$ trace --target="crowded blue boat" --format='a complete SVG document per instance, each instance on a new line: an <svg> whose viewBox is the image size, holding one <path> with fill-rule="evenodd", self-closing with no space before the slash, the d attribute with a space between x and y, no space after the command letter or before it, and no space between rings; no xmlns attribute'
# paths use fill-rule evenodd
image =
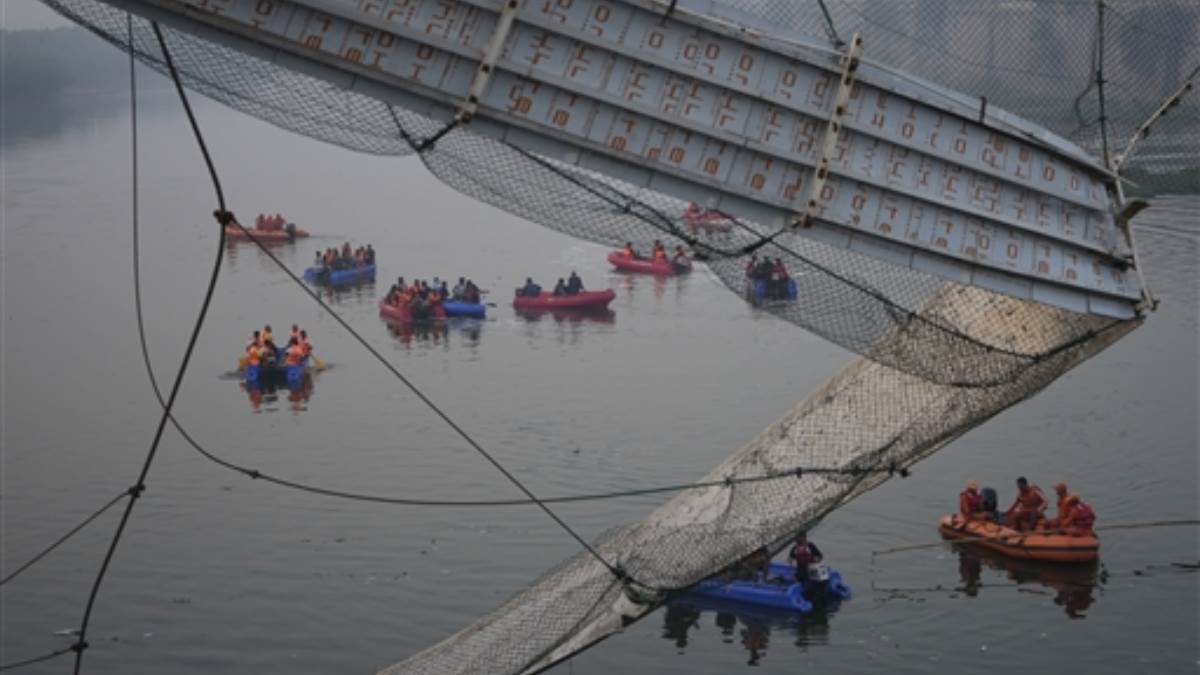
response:
<svg viewBox="0 0 1200 675"><path fill-rule="evenodd" d="M352 250L347 241L341 249L331 248L316 252L313 264L304 271L304 279L310 283L317 283L335 286L348 285L374 280L376 271L375 252L371 244Z"/></svg>

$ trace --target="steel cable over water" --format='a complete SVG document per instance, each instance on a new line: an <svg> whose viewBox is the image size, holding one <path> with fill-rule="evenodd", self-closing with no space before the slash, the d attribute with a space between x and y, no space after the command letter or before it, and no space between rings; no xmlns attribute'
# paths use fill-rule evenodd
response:
<svg viewBox="0 0 1200 675"><path fill-rule="evenodd" d="M170 53L158 27L155 23L153 27L158 39L165 61L172 73L176 88L209 171L218 202L217 221L222 230L218 238L218 247L209 281L175 379L159 420L151 445L136 481L129 491L129 499L93 584L81 622L77 641L70 648L75 654L74 671L76 675L81 671L84 652L88 645L86 638L91 615L101 586L137 500L145 489L145 480L158 450L167 421L176 399L211 302L219 275L225 245L224 222L229 216L218 177L210 155L201 135L195 118L174 68ZM132 46L132 29L129 40Z"/></svg>

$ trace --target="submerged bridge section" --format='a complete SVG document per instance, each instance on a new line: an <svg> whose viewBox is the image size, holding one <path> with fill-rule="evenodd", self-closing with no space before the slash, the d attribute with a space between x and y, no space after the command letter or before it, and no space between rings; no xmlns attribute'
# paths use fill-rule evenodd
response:
<svg viewBox="0 0 1200 675"><path fill-rule="evenodd" d="M447 124L451 124L569 165L719 210L758 225L765 236L783 229L923 273L1079 312L1129 318L1142 298L1125 233L1117 221L1113 178L1103 165L1066 140L993 106L869 62L870 47L856 38L839 50L799 39L781 40L751 18L710 0L106 0L111 5Z"/></svg>

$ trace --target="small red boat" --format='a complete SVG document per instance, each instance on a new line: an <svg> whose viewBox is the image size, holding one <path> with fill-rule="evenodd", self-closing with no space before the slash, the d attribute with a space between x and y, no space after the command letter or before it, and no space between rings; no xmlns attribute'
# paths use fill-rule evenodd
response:
<svg viewBox="0 0 1200 675"><path fill-rule="evenodd" d="M543 292L536 296L516 296L513 301L513 307L518 310L593 309L603 309L615 298L615 292L609 288L601 291L582 291L573 295L560 295L556 296L548 292Z"/></svg>
<svg viewBox="0 0 1200 675"><path fill-rule="evenodd" d="M390 320L407 323L417 321L446 320L446 314L443 306L439 303L430 308L427 316L419 317L414 318L411 306L407 304L395 305L387 303L386 300L380 300L379 305L380 315Z"/></svg>
<svg viewBox="0 0 1200 675"><path fill-rule="evenodd" d="M256 239L262 241L290 241L296 238L303 238L311 236L306 230L293 226L289 229L271 230L266 230L248 227L249 235L238 226L224 226L226 239L238 239L249 240L251 235Z"/></svg>
<svg viewBox="0 0 1200 675"><path fill-rule="evenodd" d="M688 273L691 269L691 265L678 265L670 261L654 260L639 258L629 258L621 251L614 251L608 255L607 260L616 268L623 271L667 276Z"/></svg>

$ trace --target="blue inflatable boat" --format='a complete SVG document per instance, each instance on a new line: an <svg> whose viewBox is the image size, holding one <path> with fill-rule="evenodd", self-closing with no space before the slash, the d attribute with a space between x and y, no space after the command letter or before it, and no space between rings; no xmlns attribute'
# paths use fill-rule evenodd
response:
<svg viewBox="0 0 1200 675"><path fill-rule="evenodd" d="M760 304L767 301L782 300L796 300L798 293L797 285L794 279L788 278L786 282L785 289L786 297L768 296L767 290L768 286L768 282L761 279L754 279L749 289L749 295L754 304Z"/></svg>
<svg viewBox="0 0 1200 675"><path fill-rule="evenodd" d="M319 283L336 286L353 284L375 279L376 266L372 264L357 267L337 270L324 267L310 267L305 270L304 275L305 280L311 283Z"/></svg>
<svg viewBox="0 0 1200 675"><path fill-rule="evenodd" d="M833 601L839 601L850 597L851 591L843 582L838 571L826 568L828 577L823 580L812 580L802 583L795 581L795 570L793 566L783 563L770 563L767 580L726 580L719 576L712 577L697 584L688 590L686 594L701 596L725 601L738 602L802 613L811 612L814 606Z"/></svg>
<svg viewBox="0 0 1200 675"><path fill-rule="evenodd" d="M486 313L486 306L482 303L473 303L456 300L446 300L442 304L447 317L459 317L484 318Z"/></svg>
<svg viewBox="0 0 1200 675"><path fill-rule="evenodd" d="M258 365L247 365L243 372L243 378L247 384L277 384L286 383L290 386L295 386L301 383L309 365L309 359L307 355L298 365L284 365L285 349L276 347L274 360L269 358L265 362Z"/></svg>

